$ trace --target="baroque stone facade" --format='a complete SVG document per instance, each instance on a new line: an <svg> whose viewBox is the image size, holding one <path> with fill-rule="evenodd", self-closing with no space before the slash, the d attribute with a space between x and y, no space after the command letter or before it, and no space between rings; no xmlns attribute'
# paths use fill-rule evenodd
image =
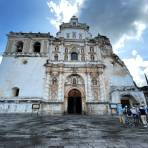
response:
<svg viewBox="0 0 148 148"><path fill-rule="evenodd" d="M73 113L80 114L109 114L116 111L116 105L121 103L123 105L129 105L131 106L136 103L146 103L143 92L138 90L134 83L131 75L125 65L118 56L113 53L111 44L108 38L99 34L94 38L89 31L89 26L83 23L79 23L78 18L73 16L69 23L64 23L60 25L60 30L56 35L56 37L50 35L50 33L21 33L10 32L8 35L8 40L6 49L3 55L2 63L0 66L0 112L3 113L24 113L37 112L51 114L69 114Z"/></svg>

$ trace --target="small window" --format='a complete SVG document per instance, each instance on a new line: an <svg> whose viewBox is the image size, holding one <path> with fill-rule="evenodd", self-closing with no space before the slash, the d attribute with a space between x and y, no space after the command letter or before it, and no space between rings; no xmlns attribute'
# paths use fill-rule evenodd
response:
<svg viewBox="0 0 148 148"><path fill-rule="evenodd" d="M82 39L82 34L80 32L79 37L79 39Z"/></svg>
<svg viewBox="0 0 148 148"><path fill-rule="evenodd" d="M73 32L72 35L73 38L76 38L76 32Z"/></svg>
<svg viewBox="0 0 148 148"><path fill-rule="evenodd" d="M58 61L58 57L57 53L54 57L54 60L57 61Z"/></svg>
<svg viewBox="0 0 148 148"><path fill-rule="evenodd" d="M68 48L65 48L65 53L68 53Z"/></svg>
<svg viewBox="0 0 148 148"><path fill-rule="evenodd" d="M81 53L84 53L84 48L82 48L81 51Z"/></svg>
<svg viewBox="0 0 148 148"><path fill-rule="evenodd" d="M13 88L12 89L12 93L13 97L15 97L19 96L19 88L15 87Z"/></svg>
<svg viewBox="0 0 148 148"><path fill-rule="evenodd" d="M78 54L76 52L72 52L74 53L71 53L71 60L78 60Z"/></svg>
<svg viewBox="0 0 148 148"><path fill-rule="evenodd" d="M97 80L94 78L92 81L93 86L94 85L97 85Z"/></svg>
<svg viewBox="0 0 148 148"><path fill-rule="evenodd" d="M77 82L76 78L73 78L72 82L73 84L77 84Z"/></svg>
<svg viewBox="0 0 148 148"><path fill-rule="evenodd" d="M39 53L40 53L41 45L41 43L37 42L35 42L33 48L34 48L34 52Z"/></svg>
<svg viewBox="0 0 148 148"><path fill-rule="evenodd" d="M70 33L67 33L66 36L69 40L70 37Z"/></svg>
<svg viewBox="0 0 148 148"><path fill-rule="evenodd" d="M55 51L59 51L59 46L56 46L55 49Z"/></svg>
<svg viewBox="0 0 148 148"><path fill-rule="evenodd" d="M76 26L76 22L73 22L73 26Z"/></svg>
<svg viewBox="0 0 148 148"><path fill-rule="evenodd" d="M54 85L57 84L57 79L54 77L52 80L52 84Z"/></svg>
<svg viewBox="0 0 148 148"><path fill-rule="evenodd" d="M23 50L23 43L24 42L21 41L17 42L16 47L16 52L22 52Z"/></svg>
<svg viewBox="0 0 148 148"><path fill-rule="evenodd" d="M94 52L94 48L92 47L90 47L90 52L94 53L92 52Z"/></svg>
<svg viewBox="0 0 148 148"><path fill-rule="evenodd" d="M94 55L91 55L91 61L94 61L95 59Z"/></svg>

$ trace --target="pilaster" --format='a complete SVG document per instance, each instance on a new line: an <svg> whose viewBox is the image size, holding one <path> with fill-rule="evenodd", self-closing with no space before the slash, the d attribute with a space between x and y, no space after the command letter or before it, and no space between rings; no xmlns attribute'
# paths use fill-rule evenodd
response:
<svg viewBox="0 0 148 148"><path fill-rule="evenodd" d="M63 72L60 72L59 77L58 90L58 101L64 101L64 87L63 76Z"/></svg>
<svg viewBox="0 0 148 148"><path fill-rule="evenodd" d="M100 101L105 102L106 100L106 94L105 85L105 81L103 73L103 69L101 69L99 73L99 91L100 97Z"/></svg>

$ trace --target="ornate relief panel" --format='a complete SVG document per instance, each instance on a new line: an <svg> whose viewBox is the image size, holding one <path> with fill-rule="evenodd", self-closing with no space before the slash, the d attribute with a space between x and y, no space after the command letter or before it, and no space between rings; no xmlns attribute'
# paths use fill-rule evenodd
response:
<svg viewBox="0 0 148 148"><path fill-rule="evenodd" d="M99 83L97 75L93 75L91 78L91 86L92 96L94 101L99 101Z"/></svg>
<svg viewBox="0 0 148 148"><path fill-rule="evenodd" d="M58 76L59 78L58 74L55 74L51 76L51 82L50 86L51 90L51 100L55 100L54 101L58 99L58 83L59 81L58 78L59 80Z"/></svg>
<svg viewBox="0 0 148 148"><path fill-rule="evenodd" d="M65 85L72 85L70 86L75 85L83 85L84 83L83 79L78 75L77 74L73 74L69 76L68 76L66 80Z"/></svg>

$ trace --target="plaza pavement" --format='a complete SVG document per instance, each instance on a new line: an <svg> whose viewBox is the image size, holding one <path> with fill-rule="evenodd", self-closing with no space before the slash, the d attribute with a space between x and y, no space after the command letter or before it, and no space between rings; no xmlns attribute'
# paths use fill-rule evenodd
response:
<svg viewBox="0 0 148 148"><path fill-rule="evenodd" d="M26 115L20 115L8 114L4 115L0 114L0 148L148 148L148 128L144 128L141 126L137 128L133 127L131 128L127 128L119 124L119 122L116 116L93 116L75 115L53 116L48 116Z"/></svg>

